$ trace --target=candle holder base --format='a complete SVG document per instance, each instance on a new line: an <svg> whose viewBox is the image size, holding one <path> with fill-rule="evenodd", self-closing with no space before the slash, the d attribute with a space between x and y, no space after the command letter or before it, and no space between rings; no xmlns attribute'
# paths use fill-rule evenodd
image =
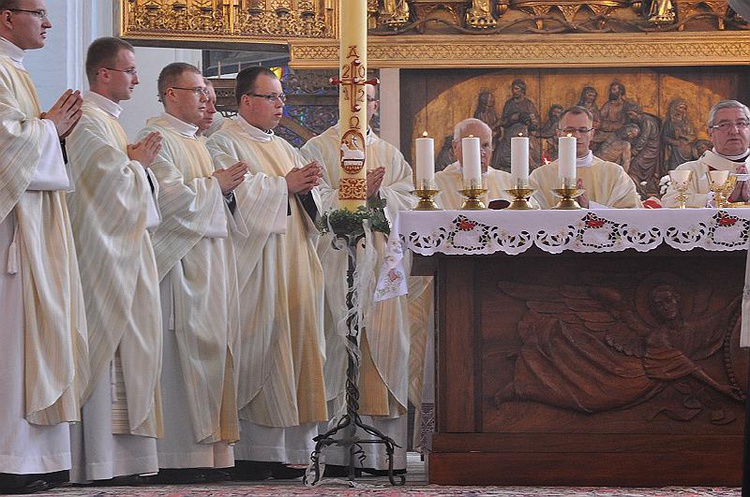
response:
<svg viewBox="0 0 750 497"><path fill-rule="evenodd" d="M432 189L421 189L419 190L413 190L411 193L416 196L420 199L418 203L412 210L421 211L432 211L443 210L438 207L433 198L435 197L440 190Z"/></svg>
<svg viewBox="0 0 750 497"><path fill-rule="evenodd" d="M513 200L506 210L535 210L539 208L533 206L529 201L530 196L537 190L529 188L516 188L504 190L508 193L513 196Z"/></svg>
<svg viewBox="0 0 750 497"><path fill-rule="evenodd" d="M560 210L579 210L582 208L575 199L583 194L586 190L575 188L561 188L552 190L561 200L551 209Z"/></svg>
<svg viewBox="0 0 750 497"><path fill-rule="evenodd" d="M461 210L482 210L486 209L485 204L479 198L487 192L487 189L483 188L470 188L459 190L459 192L466 198L461 206Z"/></svg>

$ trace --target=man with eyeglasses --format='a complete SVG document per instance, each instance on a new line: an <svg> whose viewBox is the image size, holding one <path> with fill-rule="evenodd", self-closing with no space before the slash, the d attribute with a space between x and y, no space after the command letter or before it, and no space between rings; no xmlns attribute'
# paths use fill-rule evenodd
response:
<svg viewBox="0 0 750 497"><path fill-rule="evenodd" d="M158 483L200 483L227 478L227 473L214 469L234 466L232 445L238 438L236 399L236 383L239 329L236 270L231 241L232 229L243 222L238 218L233 222L229 205L235 188L243 182L247 168L245 164L235 161L224 169L215 170L203 137L198 136L208 100L208 94L200 71L192 65L178 62L163 67L158 79L157 87L165 112L149 120L138 138L144 139L156 131L163 137L162 148L150 168L158 181L161 222L154 230L152 237L160 285L162 311L163 351L161 386L163 401L164 436L157 441L160 472L153 480Z"/></svg>
<svg viewBox="0 0 750 497"><path fill-rule="evenodd" d="M750 183L746 176L750 166L750 111L747 106L736 100L723 100L714 105L709 112L707 130L714 149L705 152L698 160L687 162L677 167L677 170L692 170L691 180L688 184L686 206L691 207L705 207L714 205L708 178L708 171L717 170L727 171L738 175L736 185L729 198L729 202L750 202ZM678 192L670 185L662 200L664 207L679 207L677 198Z"/></svg>
<svg viewBox="0 0 750 497"><path fill-rule="evenodd" d="M577 187L586 190L577 200L583 208L634 208L641 207L640 198L636 190L636 185L619 164L605 161L593 155L589 147L594 133L593 124L593 115L585 107L573 106L564 111L559 123L558 136L574 136L576 140L576 163ZM534 196L543 209L552 208L560 198L555 196L552 190L561 187L558 171L558 160L542 166L532 171L529 178L531 188L537 189Z"/></svg>
<svg viewBox="0 0 750 497"><path fill-rule="evenodd" d="M70 188L61 143L80 120L82 100L78 91L66 90L48 112L41 112L35 87L23 65L25 51L45 47L47 29L53 27L46 16L44 0L0 0L0 175L0 343L0 400L0 493L29 493L46 490L67 480L71 462L69 422L79 419L79 398L88 376L86 326L79 274L65 194Z"/></svg>
<svg viewBox="0 0 750 497"><path fill-rule="evenodd" d="M407 296L372 303L364 312L366 316L360 346L366 357L360 368L360 414L364 416L364 421L394 439L398 445L394 454L394 471L406 471L407 413L411 375L409 369L410 322ZM329 413L332 418L338 414L346 403L345 387L347 363L346 328L345 319L348 311L346 302L348 257L345 250L337 250L333 245L334 234L325 234L320 239L316 247L324 269L327 308L325 325L326 343L325 373ZM412 169L397 148L379 137L369 126L365 137L367 173L367 197L371 200L384 199L388 219L394 219L399 210L410 210L414 205ZM303 155L324 165L321 193L324 212L339 208L340 155L341 127L339 123L310 140L300 149ZM363 448L366 458L362 464L367 471L379 472L388 468L383 444L366 444ZM331 475L333 466L339 466L340 476L348 473L349 451L343 447L332 447L324 451L327 471ZM365 94L368 124L380 109L375 85L367 84ZM375 243L378 253L378 268L383 259L386 237L381 233L373 233L373 237L380 239ZM372 350L389 350L387 354L372 353ZM325 432L330 428L327 423L320 427ZM359 433L362 438L370 438L367 433Z"/></svg>
<svg viewBox="0 0 750 497"><path fill-rule="evenodd" d="M277 478L301 476L316 442L312 440L317 434L317 423L328 420L323 374L324 341L323 334L323 273L315 248L317 232L312 223L320 203L317 187L322 171L317 162L308 162L293 146L272 132L282 118L285 98L280 80L269 68L255 66L241 70L236 79L235 91L239 115L225 123L207 142L217 168L225 167L239 160L247 162L250 174L234 195L248 227L247 234L234 237L240 288L242 338L238 400L242 440L234 447L237 464L234 477L256 479L272 475Z"/></svg>
<svg viewBox="0 0 750 497"><path fill-rule="evenodd" d="M121 482L127 476L152 473L158 472L156 441L161 423L158 387L162 346L159 283L149 230L159 223L159 215L156 205L156 178L147 171L161 147L161 136L155 132L135 144L129 145L124 131L117 120L121 111L120 102L131 98L134 87L139 83L132 44L118 38L105 37L94 40L87 50L86 70L90 91L85 94L81 121L68 138L67 145L75 191L67 196L79 262L88 325L91 380L84 394L85 403L82 408L82 423L71 427L74 459L71 481L82 483L96 481L100 484ZM125 390L111 383L112 371L124 382Z"/></svg>

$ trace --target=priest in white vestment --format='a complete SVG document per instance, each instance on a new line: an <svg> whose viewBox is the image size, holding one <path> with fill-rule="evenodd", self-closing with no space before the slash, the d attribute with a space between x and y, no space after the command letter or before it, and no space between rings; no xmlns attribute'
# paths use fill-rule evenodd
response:
<svg viewBox="0 0 750 497"><path fill-rule="evenodd" d="M239 438L236 401L236 374L239 332L237 316L239 311L235 263L229 230L242 229L234 221L228 205L234 188L244 180L245 164L232 164L224 170L215 171L203 137L197 135L208 102L208 93L199 70L190 64L173 62L161 70L157 87L166 112L151 119L139 134L139 140L156 131L162 135L162 148L150 169L158 180L161 222L153 231L153 244L159 277L163 319L163 363L161 379L165 436L157 441L160 472L156 482L203 482L223 478L222 473L209 469L231 467L235 463L231 445ZM194 468L210 468L200 472Z"/></svg>
<svg viewBox="0 0 750 497"><path fill-rule="evenodd" d="M90 90L84 97L83 117L67 140L67 150L75 191L67 197L78 257L88 325L91 381L85 393L81 424L73 426L71 431L74 458L71 480L77 483L158 472L156 437L161 434L161 406L158 387L161 368L162 344L159 284L154 254L148 229L158 225L159 217L152 188L157 185L155 177L149 178L147 171L160 148L161 136L156 132L134 145L128 145L126 134L117 120L122 109L118 102L129 99L138 80L133 46L118 38L105 37L95 40L88 48L86 67Z"/></svg>
<svg viewBox="0 0 750 497"><path fill-rule="evenodd" d="M49 111L42 114L35 88L23 64L25 50L42 48L45 44L46 32L50 27L44 0L23 0L12 2L0 0L0 162L0 343L0 486L0 493L29 493L48 489L65 481L71 465L69 422L79 419L80 397L88 379L85 314L73 239L64 193L70 187L60 142L73 128L80 117L82 101L79 92L67 90Z"/></svg>
<svg viewBox="0 0 750 497"><path fill-rule="evenodd" d="M440 208L449 209L460 209L466 198L459 192L463 188L462 147L462 139L471 136L480 138L480 161L483 184L488 191L480 197L486 207L493 200L506 200L509 204L513 197L504 190L514 187L509 172L499 170L489 167L493 149L493 137L492 130L485 122L475 118L467 118L457 123L454 128L452 147L456 161L435 174L435 180L439 193L436 197L436 202ZM536 203L532 199L532 204Z"/></svg>
<svg viewBox="0 0 750 497"><path fill-rule="evenodd" d="M575 106L565 110L558 124L558 136L576 136L576 163L577 185L586 191L577 199L582 208L638 208L642 207L635 183L619 164L605 161L593 155L589 147L594 132L592 115L588 109ZM560 199L552 191L562 186L558 171L558 160L551 163L541 166L531 172L529 179L530 187L536 190L533 196L544 210L554 207Z"/></svg>
<svg viewBox="0 0 750 497"><path fill-rule="evenodd" d="M323 374L325 346L323 331L323 278L321 265L315 250L316 233L311 216L317 208L315 200L321 169L317 163L307 163L295 148L272 132L282 117L285 98L280 81L269 69L258 66L242 70L235 81L239 115L223 124L209 139L208 145L217 168L223 168L239 160L247 163L250 173L245 182L235 191L235 199L245 218L248 229L247 236L234 236L241 301L242 350L238 405L240 410L241 440L234 448L238 462L237 475L242 478L244 470L274 471L276 477L299 474L286 472L284 465L303 465L309 463L318 423L328 419Z"/></svg>
<svg viewBox="0 0 750 497"><path fill-rule="evenodd" d="M370 303L364 311L364 321L359 344L362 354L359 379L359 414L363 416L363 422L374 427L393 439L397 445L394 457L394 470L406 470L407 414L410 382L415 372L410 370L411 330L407 297L403 296L373 303L371 298L361 298L359 302ZM335 249L333 233L321 236L317 246L325 277L326 311L325 315L326 355L325 369L326 397L332 422L321 426L324 432L333 426L346 411L347 345L346 305L348 257L346 249ZM385 199L385 214L391 224L399 211L411 209L414 204L412 170L398 149L368 129L366 136L367 200ZM337 124L307 142L300 150L308 160L315 160L324 166L321 193L323 212L339 209L340 150L341 126ZM366 460L355 459L355 466L375 470L388 469L385 446L381 444L363 444ZM349 450L342 447L331 447L324 451L326 464L349 465ZM383 233L374 232L371 239L378 255L372 278L382 264L387 240ZM379 103L374 85L366 85L368 123L378 109ZM422 334L416 337L417 346L423 353L425 328L421 325ZM415 368L421 378L424 365L418 360ZM359 435L362 439L376 439L360 430ZM335 437L339 438L346 433L341 432ZM421 395L415 401L421 404Z"/></svg>
<svg viewBox="0 0 750 497"><path fill-rule="evenodd" d="M705 152L698 160L685 163L677 167L677 170L691 170L692 174L686 192L687 198L685 203L687 207L706 207L713 204L713 195L710 191L708 172L714 170L725 171L742 175L746 175L750 169L750 111L747 106L735 100L726 100L715 104L709 112L708 129L709 137L714 146L712 150ZM750 202L750 183L745 176L738 176L733 192L729 196L729 202ZM677 191L671 184L662 200L662 206L667 207L678 207Z"/></svg>

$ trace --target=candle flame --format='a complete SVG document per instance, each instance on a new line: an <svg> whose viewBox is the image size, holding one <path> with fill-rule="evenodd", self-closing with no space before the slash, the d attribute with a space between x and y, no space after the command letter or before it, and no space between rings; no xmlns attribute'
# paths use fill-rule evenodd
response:
<svg viewBox="0 0 750 497"><path fill-rule="evenodd" d="M524 136L522 132L519 132L518 136L521 137L523 137Z"/></svg>
<svg viewBox="0 0 750 497"><path fill-rule="evenodd" d="M567 136L568 137L572 137L573 136L572 133L568 133Z"/></svg>
<svg viewBox="0 0 750 497"><path fill-rule="evenodd" d="M423 137L428 137L428 135L427 131L424 131L422 134Z"/></svg>
<svg viewBox="0 0 750 497"><path fill-rule="evenodd" d="M469 136L468 134L468 138L473 138L474 136L470 134Z"/></svg>

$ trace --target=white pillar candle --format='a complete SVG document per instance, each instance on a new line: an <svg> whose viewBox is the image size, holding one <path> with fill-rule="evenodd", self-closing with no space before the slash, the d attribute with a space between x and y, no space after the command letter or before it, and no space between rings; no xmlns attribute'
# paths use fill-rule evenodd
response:
<svg viewBox="0 0 750 497"><path fill-rule="evenodd" d="M576 164L576 138L571 136L559 137L558 146L558 175L561 180L570 181L571 178L574 182L574 183L564 185L564 187L575 187L575 183L577 179Z"/></svg>
<svg viewBox="0 0 750 497"><path fill-rule="evenodd" d="M522 184L524 185L528 183L529 169L529 141L528 137L517 136L519 137L511 137L511 174L514 185Z"/></svg>
<svg viewBox="0 0 750 497"><path fill-rule="evenodd" d="M462 163L464 188L481 188L482 184L481 179L481 164L480 141L478 137L469 136L462 139Z"/></svg>
<svg viewBox="0 0 750 497"><path fill-rule="evenodd" d="M435 157L434 152L434 138L428 137L425 131L422 137L416 139L416 189L434 189L434 176L435 170L434 161Z"/></svg>

